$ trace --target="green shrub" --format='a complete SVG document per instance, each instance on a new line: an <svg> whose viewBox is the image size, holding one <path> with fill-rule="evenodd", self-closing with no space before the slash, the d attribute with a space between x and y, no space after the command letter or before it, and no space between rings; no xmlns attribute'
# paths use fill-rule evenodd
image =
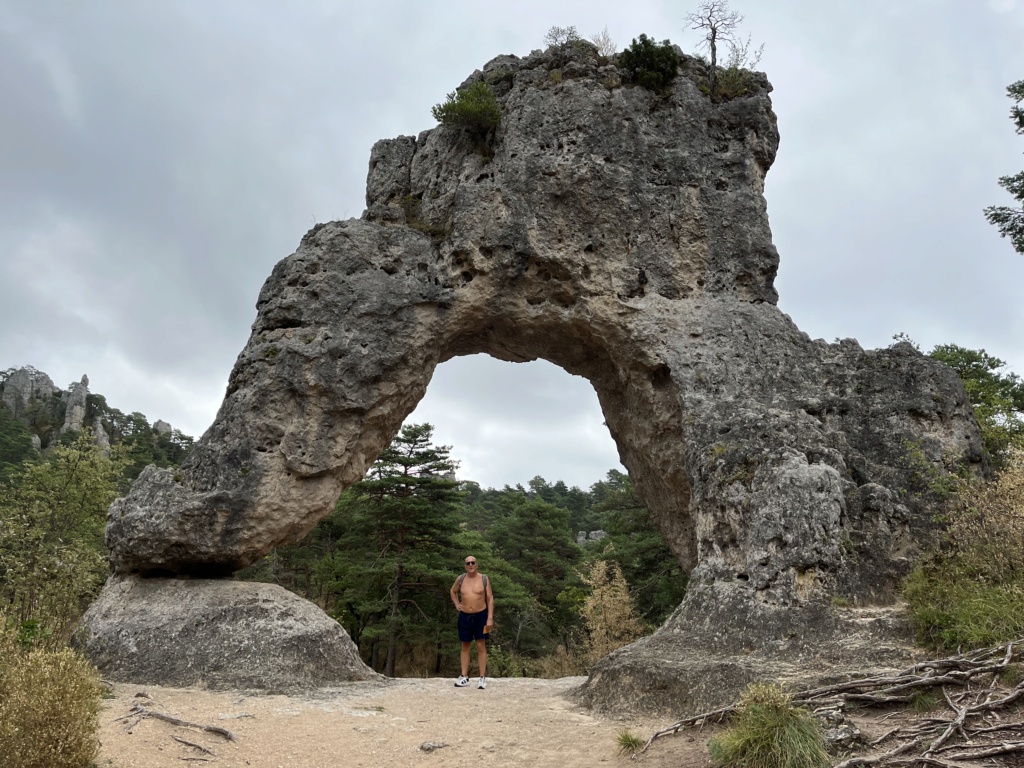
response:
<svg viewBox="0 0 1024 768"><path fill-rule="evenodd" d="M491 86L484 82L478 81L461 90L449 93L444 103L435 105L431 111L434 118L443 125L461 128L476 139L482 139L500 120L501 110Z"/></svg>
<svg viewBox="0 0 1024 768"><path fill-rule="evenodd" d="M653 91L660 92L665 90L676 76L680 65L680 58L668 39L658 44L642 33L619 55L618 66L624 73L624 79L628 82L639 85Z"/></svg>
<svg viewBox="0 0 1024 768"><path fill-rule="evenodd" d="M716 766L728 766L732 768L817 768L826 766L829 762L820 723L804 710L793 706L790 697L777 684L758 683L750 686L744 693L731 727L708 742L709 755Z"/></svg>
<svg viewBox="0 0 1024 768"><path fill-rule="evenodd" d="M933 561L919 566L905 582L904 595L910 605L918 642L927 647L942 651L965 650L984 647L1009 641L1024 635L1024 584L986 584L962 580L969 577L957 576L964 571L958 564L945 561Z"/></svg>
<svg viewBox="0 0 1024 768"><path fill-rule="evenodd" d="M107 509L117 494L117 481L124 463L105 456L87 435L80 435L71 446L57 446L45 460L24 464L9 482L0 483L0 604L34 646L62 647L69 638L73 626L102 585L108 573L103 535Z"/></svg>
<svg viewBox="0 0 1024 768"><path fill-rule="evenodd" d="M736 67L727 67L719 73L716 82L715 97L717 101L726 101L746 95L750 92L753 81L752 72Z"/></svg>
<svg viewBox="0 0 1024 768"><path fill-rule="evenodd" d="M937 650L969 649L1005 642L1024 635L1024 451L1017 450L1010 453L1001 472L990 481L963 481L956 490L948 515L946 540L938 550L921 561L904 583L904 596L909 604L919 642Z"/></svg>
<svg viewBox="0 0 1024 768"><path fill-rule="evenodd" d="M92 764L99 752L98 717L101 691L96 670L70 649L22 651L12 633L0 630L0 754L5 768L84 768Z"/></svg>

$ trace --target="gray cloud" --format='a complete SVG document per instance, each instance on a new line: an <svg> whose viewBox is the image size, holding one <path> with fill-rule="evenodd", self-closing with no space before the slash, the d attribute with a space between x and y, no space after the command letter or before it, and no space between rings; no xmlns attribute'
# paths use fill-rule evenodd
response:
<svg viewBox="0 0 1024 768"><path fill-rule="evenodd" d="M642 32L695 49L697 33L682 28L686 8L670 2L517 3L390 0L369 5L327 0L299 5L233 0L160 4L118 0L24 2L0 0L0 100L5 118L0 153L0 366L34 364L65 385L87 371L94 390L125 411L138 410L198 436L212 420L234 360L247 338L257 294L274 263L292 252L304 231L318 221L361 215L368 152L376 139L417 132L432 125L428 109L492 56L539 47L548 26L573 24L586 35L606 27L621 47ZM981 217L983 206L1008 202L995 179L1024 168L1024 145L1008 121L1004 86L1024 76L1018 51L1024 32L1024 4L1018 1L923 0L819 3L791 0L755 5L734 0L756 42L766 43L762 65L772 81L783 143L765 190L780 257L780 307L813 337L856 337L866 346L885 345L895 332L907 332L926 347L949 341L984 348L1024 370L1024 261ZM439 441L452 444L466 476L490 485L524 483L536 474L585 486L601 478L617 457L589 384L543 363L519 365L463 359L443 365L413 419L435 422Z"/></svg>

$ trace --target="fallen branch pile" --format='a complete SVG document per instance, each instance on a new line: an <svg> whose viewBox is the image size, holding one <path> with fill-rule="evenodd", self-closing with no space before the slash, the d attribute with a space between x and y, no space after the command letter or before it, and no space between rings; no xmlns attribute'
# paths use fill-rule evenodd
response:
<svg viewBox="0 0 1024 768"><path fill-rule="evenodd" d="M946 768L964 768L981 759L1024 752L1024 721L1018 703L1024 704L1024 680L1016 663L1024 658L1023 638L1007 644L946 658L920 662L894 675L864 678L799 692L793 696L793 705L805 707L817 715L843 711L853 707L910 706L923 694L940 694L947 708L945 713L916 717L868 743L868 747L888 746L885 752L846 759L834 768L887 765L911 766L918 765ZM718 722L735 712L738 705L734 704L681 720L653 734L643 748L642 753L657 739L689 727Z"/></svg>

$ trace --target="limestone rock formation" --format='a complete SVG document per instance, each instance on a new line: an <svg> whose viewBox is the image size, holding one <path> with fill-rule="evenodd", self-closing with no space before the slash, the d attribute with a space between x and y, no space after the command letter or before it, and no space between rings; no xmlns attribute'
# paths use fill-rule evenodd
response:
<svg viewBox="0 0 1024 768"><path fill-rule="evenodd" d="M63 399L66 405L65 420L60 433L71 431L81 431L83 427L87 408L87 399L89 394L88 385L89 381L87 375L83 375L80 382L71 384L68 391L63 394Z"/></svg>
<svg viewBox="0 0 1024 768"><path fill-rule="evenodd" d="M16 418L22 418L32 401L50 398L57 390L52 380L46 374L31 367L25 367L12 371L2 385L2 396L0 400Z"/></svg>
<svg viewBox="0 0 1024 768"><path fill-rule="evenodd" d="M74 642L99 666L107 679L182 687L203 687L216 690L248 689L272 692L291 692L356 680L380 679L360 659L355 645L341 627L314 605L275 585L219 580L142 579L132 576L112 578L86 615Z"/></svg>
<svg viewBox="0 0 1024 768"><path fill-rule="evenodd" d="M599 541L603 539L607 536L606 532L602 530L588 531L577 531L576 540L577 545L582 546L588 541Z"/></svg>
<svg viewBox="0 0 1024 768"><path fill-rule="evenodd" d="M104 456L109 455L111 445L109 437L103 425L101 416L96 416L93 421L92 428L92 434L95 442Z"/></svg>
<svg viewBox="0 0 1024 768"><path fill-rule="evenodd" d="M982 454L978 429L956 374L906 345L866 352L854 340L833 344L812 340L776 307L776 255L762 190L780 139L765 77L755 74L746 96L716 104L700 88L706 65L685 57L683 72L666 95L623 85L616 67L577 51L570 60L553 51L496 58L469 79L491 82L503 111L483 149L449 126L377 143L372 150L363 219L316 225L275 269L261 291L251 337L236 362L220 412L179 473L150 468L111 509L106 537L117 574L225 574L249 564L277 545L297 540L327 514L343 488L359 479L423 395L436 365L457 356L484 353L509 361L547 360L592 382L624 466L692 581L684 603L656 636L609 659L594 675L590 700L600 699L603 679L622 687L637 668L658 669L667 655L695 648L783 657L845 632L832 607L834 599L886 603L931 527L927 493L913 484L922 464L944 472L945 462L979 464ZM724 674L704 681L721 693L737 678Z"/></svg>

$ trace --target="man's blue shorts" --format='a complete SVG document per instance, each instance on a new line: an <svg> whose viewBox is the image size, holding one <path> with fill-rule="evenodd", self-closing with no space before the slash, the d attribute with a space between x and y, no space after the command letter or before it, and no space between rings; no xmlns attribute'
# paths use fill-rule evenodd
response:
<svg viewBox="0 0 1024 768"><path fill-rule="evenodd" d="M488 612L486 609L477 613L471 613L459 612L457 624L459 639L462 642L470 642L474 640L489 639L489 635L484 630L487 623L487 618Z"/></svg>

